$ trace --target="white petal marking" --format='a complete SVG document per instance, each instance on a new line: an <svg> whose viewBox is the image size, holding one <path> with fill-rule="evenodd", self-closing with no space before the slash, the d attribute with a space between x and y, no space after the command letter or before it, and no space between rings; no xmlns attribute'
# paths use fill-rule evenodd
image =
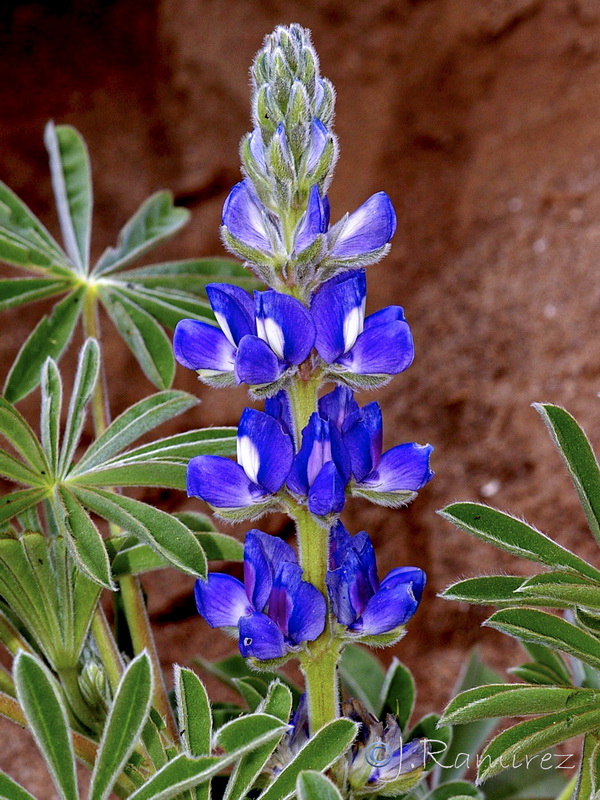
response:
<svg viewBox="0 0 600 800"><path fill-rule="evenodd" d="M354 345L358 336L363 332L364 318L364 299L360 306L353 307L344 319L343 328L344 352L347 353Z"/></svg>
<svg viewBox="0 0 600 800"><path fill-rule="evenodd" d="M258 451L254 444L248 436L243 436L237 438L237 458L238 462L243 468L246 474L251 481L258 484L257 474L260 467L260 459Z"/></svg>
<svg viewBox="0 0 600 800"><path fill-rule="evenodd" d="M284 359L284 344L285 344L283 332L280 326L272 319L267 317L262 322L259 336L265 340L271 349L280 359Z"/></svg>
<svg viewBox="0 0 600 800"><path fill-rule="evenodd" d="M229 324L225 316L222 313L214 311L214 315L221 329L233 347L237 347L232 335Z"/></svg>

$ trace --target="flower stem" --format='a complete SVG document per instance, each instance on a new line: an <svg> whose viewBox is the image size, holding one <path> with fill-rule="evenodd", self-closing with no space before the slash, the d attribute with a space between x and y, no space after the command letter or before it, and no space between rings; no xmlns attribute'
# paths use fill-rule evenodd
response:
<svg viewBox="0 0 600 800"><path fill-rule="evenodd" d="M340 653L339 646L331 640L330 626L327 622L324 632L308 646L307 652L300 659L307 695L310 731L314 733L339 715L339 691L337 677L337 664ZM304 505L295 505L290 508L290 513L296 521L300 564L304 572L304 578L315 586L327 598L326 575L328 567L328 533ZM288 391L294 420L296 447L300 445L301 432L308 422L311 414L316 411L320 381L316 375L304 380L301 376L293 382Z"/></svg>
<svg viewBox="0 0 600 800"><path fill-rule="evenodd" d="M164 719L171 736L176 740L177 735L175 722L167 694L162 671L139 580L136 576L129 575L118 579L121 590L125 615L136 655L145 648L152 662L154 673L154 705ZM107 428L109 416L103 365L95 388L92 402L94 426L96 437L100 436ZM96 293L93 287L89 287L85 297L83 313L84 336L94 338L100 343L100 334ZM96 620L95 631L101 638L97 642L112 686L116 676L117 663L106 640L107 627Z"/></svg>

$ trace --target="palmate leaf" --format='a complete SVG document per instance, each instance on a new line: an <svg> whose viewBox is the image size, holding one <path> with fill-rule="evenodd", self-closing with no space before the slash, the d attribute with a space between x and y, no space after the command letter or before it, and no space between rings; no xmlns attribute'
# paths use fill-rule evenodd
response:
<svg viewBox="0 0 600 800"><path fill-rule="evenodd" d="M45 135L58 214L66 253L61 248L31 211L10 189L0 182L0 261L36 273L37 277L0 279L0 310L63 294L50 313L42 318L19 353L10 371L4 390L6 398L15 403L37 387L41 367L47 357L58 359L67 346L84 305L95 314L98 303L104 307L150 381L160 389L169 387L173 379L175 366L170 343L161 326L172 328L183 318L214 320L205 289L207 283L223 280L243 286L250 291L260 285L238 262L223 258L191 259L126 269L150 250L177 232L189 219L189 211L175 206L169 192L158 192L146 200L121 231L117 244L105 251L90 274L89 258L93 199L90 166L87 148L80 134L73 127L48 123Z"/></svg>
<svg viewBox="0 0 600 800"><path fill-rule="evenodd" d="M102 487L127 486L158 486L185 489L186 464L192 454L231 454L235 448L235 428L200 430L147 443L129 452L121 452L159 425L193 406L198 400L185 392L166 390L141 400L117 417L76 463L71 463L82 431L85 412L98 379L99 349L96 341L88 340L82 349L68 412L68 428L61 443L60 412L62 404L62 384L56 364L50 358L44 366L41 423L42 446L16 409L0 397L0 421L8 427L5 436L24 461L0 450L0 473L25 484L26 488L0 498L0 523L26 512L42 500L46 501L47 518L57 534L62 534L77 565L90 578L103 587L113 588L109 552L91 514L96 514L141 539L144 544L118 557L117 570L120 575L173 565L195 576L206 574L206 558L202 545L202 533L211 558L240 558L240 543L212 532L204 517L189 516L190 527L175 517L136 500L106 491ZM117 557L116 549L112 548L111 557Z"/></svg>

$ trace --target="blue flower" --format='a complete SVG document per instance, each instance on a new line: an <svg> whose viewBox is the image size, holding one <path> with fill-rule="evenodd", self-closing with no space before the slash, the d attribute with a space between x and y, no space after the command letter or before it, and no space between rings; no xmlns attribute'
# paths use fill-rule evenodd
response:
<svg viewBox="0 0 600 800"><path fill-rule="evenodd" d="M350 633L365 636L376 636L398 631L414 614L418 607L426 581L425 573L417 567L401 567L394 569L380 582L377 573L375 554L370 538L364 531L352 537L339 521L331 528L329 568L326 579L332 610L341 625L345 625Z"/></svg>
<svg viewBox="0 0 600 800"><path fill-rule="evenodd" d="M365 256L371 262L371 256L379 251L380 256L384 254L384 249L395 233L396 227L396 215L390 199L385 192L379 192L373 195L351 214L347 215L330 230L329 235L330 248L327 257L336 261L348 261L352 262Z"/></svg>
<svg viewBox="0 0 600 800"><path fill-rule="evenodd" d="M247 533L244 551L244 584L230 575L210 572L206 581L197 580L195 587L195 594L198 611L211 627L237 628L241 656L264 660L281 658L288 653L299 649L304 642L316 639L325 628L326 605L322 594L311 584L302 579L302 571L297 562L297 558L291 547L278 538L255 529Z"/></svg>
<svg viewBox="0 0 600 800"><path fill-rule="evenodd" d="M429 466L430 455L433 449L432 445L419 445L415 443L402 443L382 454L382 415L380 405L375 401L361 408L357 404L349 388L339 386L333 391L319 400L319 415L332 423L341 434L342 442L350 460L352 474L354 478L351 488L352 493L391 507L401 505L411 500L414 496L434 475Z"/></svg>
<svg viewBox="0 0 600 800"><path fill-rule="evenodd" d="M206 290L214 313L220 328L193 319L183 319L176 327L174 337L174 350L177 360L184 366L198 371L201 378L210 383L221 385L245 383L260 385L275 383L289 369L305 361L313 346L315 337L314 323L308 310L296 299L272 290L254 293L254 300L241 288L226 284L208 284Z"/></svg>
<svg viewBox="0 0 600 800"><path fill-rule="evenodd" d="M187 471L187 495L201 498L220 511L257 506L257 511L268 505L271 497L281 489L291 468L294 452L292 441L273 417L257 410L246 408L242 414L237 431L237 463L221 456L203 455L190 459Z"/></svg>
<svg viewBox="0 0 600 800"><path fill-rule="evenodd" d="M414 352L412 336L401 307L397 306L387 307L365 318L366 281L364 270L353 270L334 277L324 283L314 294L311 303L311 311L316 329L315 347L320 356L330 367L333 375L354 385L357 381L351 376L375 376L378 383L386 382L389 376L402 372L412 363Z"/></svg>
<svg viewBox="0 0 600 800"><path fill-rule="evenodd" d="M257 257L271 256L275 253L283 251L283 247L278 218L264 206L258 197L250 180L246 178L233 187L225 201L222 213L222 221L223 229L232 239L231 243L225 239L226 244L230 245L241 244L243 248L248 248L255 253ZM258 136L251 142L254 146L253 154L258 151ZM243 258L248 254L242 249Z"/></svg>
<svg viewBox="0 0 600 800"><path fill-rule="evenodd" d="M291 492L301 496L307 496L309 509L311 513L321 516L339 512L343 509L345 501L345 488L350 476L350 461L339 432L328 420L323 420L316 411L311 416L307 425L302 432L302 442L287 479L287 485Z"/></svg>
<svg viewBox="0 0 600 800"><path fill-rule="evenodd" d="M294 423L291 405L288 393L284 390L281 390L272 396L265 399L264 411L278 421L284 431L293 438L295 434L294 429Z"/></svg>

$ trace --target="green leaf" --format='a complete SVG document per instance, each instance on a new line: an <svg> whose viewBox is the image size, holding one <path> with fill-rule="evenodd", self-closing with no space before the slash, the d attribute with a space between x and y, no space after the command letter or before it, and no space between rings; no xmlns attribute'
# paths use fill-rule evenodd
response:
<svg viewBox="0 0 600 800"><path fill-rule="evenodd" d="M133 750L140 736L149 713L152 694L152 666L147 654L144 650L129 665L118 686L106 720L90 783L89 800L106 800Z"/></svg>
<svg viewBox="0 0 600 800"><path fill-rule="evenodd" d="M92 200L91 171L87 149L80 135L73 127L64 125L55 127L50 121L46 127L44 139L49 153L53 187L61 229L66 250L70 258L81 274L88 272L91 229Z"/></svg>
<svg viewBox="0 0 600 800"><path fill-rule="evenodd" d="M246 703L251 712L256 711L263 699L263 695L246 679L242 678L235 678L233 681L237 691Z"/></svg>
<svg viewBox="0 0 600 800"><path fill-rule="evenodd" d="M2 397L0 397L0 432L36 472L49 472L49 464L35 434L24 418L15 407Z"/></svg>
<svg viewBox="0 0 600 800"><path fill-rule="evenodd" d="M382 688L377 709L377 719L384 719L386 714L391 714L396 717L402 731L406 729L414 707L415 697L416 692L414 679L411 673L398 659L394 657L386 674Z"/></svg>
<svg viewBox="0 0 600 800"><path fill-rule="evenodd" d="M148 545L136 542L123 545L123 541L130 542L132 538L126 535L113 538L105 542L109 556L112 560L112 573L116 577L132 574L138 574L167 567L171 564ZM197 540L200 544L208 561L243 561L243 544L234 538L224 534L213 532L207 533L195 534Z"/></svg>
<svg viewBox="0 0 600 800"><path fill-rule="evenodd" d="M473 784L467 781L455 780L446 782L436 788L425 796L424 800L457 800L460 798L476 798L479 800L484 800L484 795Z"/></svg>
<svg viewBox="0 0 600 800"><path fill-rule="evenodd" d="M0 771L0 796L1 800L36 800L32 795L21 786L14 781L4 772Z"/></svg>
<svg viewBox="0 0 600 800"><path fill-rule="evenodd" d="M541 605L546 605L546 600L562 603L565 607L578 606L594 610L600 610L600 584L592 584L571 573L557 571L535 576L523 582L518 591L528 600L529 604L539 601Z"/></svg>
<svg viewBox="0 0 600 800"><path fill-rule="evenodd" d="M512 554L556 568L575 571L594 580L600 580L600 572L566 549L557 544L545 535L523 522L509 515L484 505L469 502L452 504L439 512L441 516L467 532Z"/></svg>
<svg viewBox="0 0 600 800"><path fill-rule="evenodd" d="M142 308L115 291L101 291L100 295L107 311L113 322L135 357L147 378L160 389L166 389L171 385L176 371L171 342L157 322Z"/></svg>
<svg viewBox="0 0 600 800"><path fill-rule="evenodd" d="M159 323L173 329L182 318L191 318L206 322L214 322L214 316L207 300L201 300L194 296L186 293L165 289L154 290L141 287L130 288L135 285L127 283L124 287L119 281L119 294L126 297L147 312Z"/></svg>
<svg viewBox="0 0 600 800"><path fill-rule="evenodd" d="M18 483L24 484L27 486L47 486L47 481L44 477L31 470L20 461L16 459L4 451L0 451L0 475Z"/></svg>
<svg viewBox="0 0 600 800"><path fill-rule="evenodd" d="M90 400L98 379L100 364L100 349L96 340L89 338L85 342L79 353L78 364L71 397L65 429L64 439L60 456L59 469L61 476L68 470L78 445L85 420L85 412L87 404Z"/></svg>
<svg viewBox="0 0 600 800"><path fill-rule="evenodd" d="M108 274L120 269L134 261L161 242L175 234L189 220L189 213L186 209L174 207L171 192L162 191L156 193L146 200L120 232L116 247L109 247L101 257L93 271L95 276Z"/></svg>
<svg viewBox="0 0 600 800"><path fill-rule="evenodd" d="M571 685L571 677L562 657L553 650L542 645L528 642L524 642L522 645L525 650L537 663L546 667L554 673L557 677L556 683L560 683L567 685Z"/></svg>
<svg viewBox="0 0 600 800"><path fill-rule="evenodd" d="M53 261L66 267L67 261L60 247L40 221L23 202L7 185L0 181L0 228L17 236L24 242L29 243L41 253L45 254L49 264Z"/></svg>
<svg viewBox="0 0 600 800"><path fill-rule="evenodd" d="M48 461L52 468L53 474L57 474L60 436L60 420L62 408L62 380L55 362L50 358L43 364L41 379L41 420L40 425L42 446L46 454Z"/></svg>
<svg viewBox="0 0 600 800"><path fill-rule="evenodd" d="M522 680L532 684L547 685L547 686L570 685L570 681L565 682L555 671L544 665L534 662L529 662L518 666L509 668L508 672Z"/></svg>
<svg viewBox="0 0 600 800"><path fill-rule="evenodd" d="M115 457L120 463L131 463L138 460L145 461L150 457L168 461L175 461L179 460L186 463L193 457L200 454L209 455L235 455L237 443L236 428L232 427L220 427L191 430L184 433L168 436L140 446Z"/></svg>
<svg viewBox="0 0 600 800"><path fill-rule="evenodd" d="M180 730L179 735L188 753L193 756L210 755L212 731L212 714L209 699L204 686L198 677L192 670L179 667L177 664L174 668L175 678L175 694L177 701L177 714ZM210 800L210 784L206 783L196 789L196 800Z"/></svg>
<svg viewBox="0 0 600 800"><path fill-rule="evenodd" d="M574 792L572 796L573 800L586 800L597 796L597 792L600 788L600 744L596 736L589 734L584 737L584 741L582 751L581 763L577 779L577 784Z"/></svg>
<svg viewBox="0 0 600 800"><path fill-rule="evenodd" d="M522 603L528 603L527 599L522 597L515 593L525 580L525 576L516 576L494 575L465 579L450 585L439 595L445 599L484 605L504 606Z"/></svg>
<svg viewBox="0 0 600 800"><path fill-rule="evenodd" d="M141 538L154 548L172 565L195 577L206 576L207 565L204 553L194 534L178 520L168 513L133 499L98 489L93 490L73 485L73 492L84 506L105 519L116 524Z"/></svg>
<svg viewBox="0 0 600 800"><path fill-rule="evenodd" d="M342 796L336 786L324 775L319 772L308 770L299 774L296 786L296 795L299 800L343 800Z"/></svg>
<svg viewBox="0 0 600 800"><path fill-rule="evenodd" d="M480 756L480 765L477 779L482 782L526 758L531 757L576 736L596 730L600 727L600 712L597 708L593 711L585 707L534 718L520 723L504 731L494 738ZM549 754L551 760L553 755Z"/></svg>
<svg viewBox="0 0 600 800"><path fill-rule="evenodd" d="M280 680L291 690L296 703L299 699L301 693L296 685L284 676L268 670L257 671L254 667L251 669L245 659L240 655L234 655L217 662L211 662L198 656L193 660L204 670L235 690L234 678L260 679L264 681L266 687L271 680Z"/></svg>
<svg viewBox="0 0 600 800"><path fill-rule="evenodd" d="M25 511L40 502L44 497L48 496L49 488L39 488L35 487L33 488L18 490L0 498L0 524Z"/></svg>
<svg viewBox="0 0 600 800"><path fill-rule="evenodd" d="M174 390L155 393L131 406L113 421L106 430L88 449L71 474L75 475L105 462L114 457L131 443L162 423L182 413L197 404L198 400L188 393Z"/></svg>
<svg viewBox="0 0 600 800"><path fill-rule="evenodd" d="M0 279L0 311L11 308L56 295L69 289L70 283L54 278L22 278L18 279Z"/></svg>
<svg viewBox="0 0 600 800"><path fill-rule="evenodd" d="M596 540L600 545L600 468L591 446L583 430L572 416L564 409L556 405L534 403L533 406L539 413L549 429L559 452L563 458L574 484L587 517L590 528Z"/></svg>
<svg viewBox="0 0 600 800"><path fill-rule="evenodd" d="M134 285L139 284L151 289L171 289L197 295L205 295L205 286L212 282L224 282L241 286L249 290L262 288L260 282L238 261L228 258L203 258L161 263L121 272L118 280L129 282Z"/></svg>
<svg viewBox="0 0 600 800"><path fill-rule="evenodd" d="M64 800L78 800L74 754L67 718L67 714L57 686L48 670L36 656L21 651L14 660L13 671L18 699L37 744L43 756L59 795Z"/></svg>
<svg viewBox="0 0 600 800"><path fill-rule="evenodd" d="M600 699L600 693L591 689L576 689L564 687L529 686L521 684L498 684L478 687L463 692L451 700L442 717L442 723L455 725L487 718L536 715L596 705Z"/></svg>
<svg viewBox="0 0 600 800"><path fill-rule="evenodd" d="M186 486L186 480L187 464L152 459L145 462L141 461L124 461L120 463L114 461L109 465L89 470L77 476L77 485L121 487L134 486L152 486L185 490Z"/></svg>
<svg viewBox="0 0 600 800"><path fill-rule="evenodd" d="M489 720L485 719L471 722L453 728L451 743L441 759L443 766L434 768L434 776L445 781L459 780L465 775L470 764L470 754L478 753L484 743L496 725L496 719ZM501 682L501 676L493 671L480 659L477 649L474 649L462 669L456 687L452 693L454 696L461 692L486 684Z"/></svg>
<svg viewBox="0 0 600 800"><path fill-rule="evenodd" d="M34 389L39 383L42 365L49 356L57 361L70 340L81 309L86 289L81 285L55 305L50 315L45 316L41 319L20 350L8 374L4 388L5 398L10 402L17 402Z"/></svg>
<svg viewBox="0 0 600 800"><path fill-rule="evenodd" d="M92 520L74 494L64 487L60 487L53 503L59 528L67 543L77 566L93 581L106 588L115 590L115 586L112 580L108 555L100 532Z"/></svg>
<svg viewBox="0 0 600 800"><path fill-rule="evenodd" d="M260 800L282 800L291 796L295 790L296 781L301 772L308 770L324 772L341 756L350 745L356 736L358 726L350 720L341 718L330 722L318 731L298 752L292 760L283 769L259 797Z"/></svg>
<svg viewBox="0 0 600 800"><path fill-rule="evenodd" d="M600 668L600 651L597 638L582 630L570 623L554 615L533 609L505 609L495 613L483 624L494 628L524 641L532 642L552 647L576 657L596 668Z"/></svg>
<svg viewBox="0 0 600 800"><path fill-rule="evenodd" d="M357 645L349 645L343 652L339 665L339 672L341 680L350 696L355 697L363 703L373 714L377 713L379 706L379 699L385 679L385 673L379 660L366 649Z"/></svg>

